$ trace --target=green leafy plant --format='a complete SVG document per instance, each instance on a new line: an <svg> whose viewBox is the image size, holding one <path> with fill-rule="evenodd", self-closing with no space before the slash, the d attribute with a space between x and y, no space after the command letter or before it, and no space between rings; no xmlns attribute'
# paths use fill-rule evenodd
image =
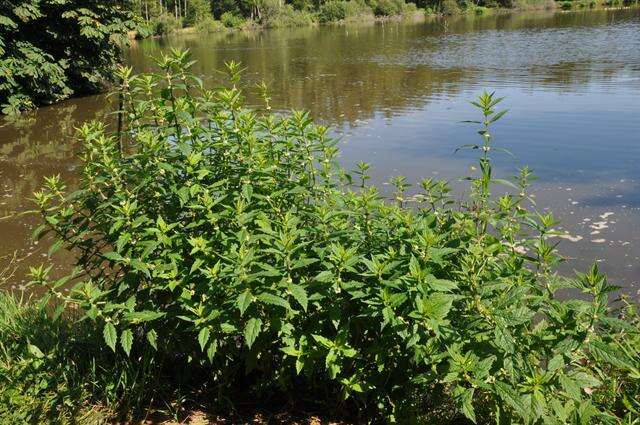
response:
<svg viewBox="0 0 640 425"><path fill-rule="evenodd" d="M347 1L339 0L332 0L324 3L320 6L318 14L320 22L334 22L347 20L365 16L373 16L373 10L362 1L354 0Z"/></svg>
<svg viewBox="0 0 640 425"><path fill-rule="evenodd" d="M234 14L230 12L225 12L220 16L220 20L226 28L237 28L242 26L246 22L243 18Z"/></svg>
<svg viewBox="0 0 640 425"><path fill-rule="evenodd" d="M81 95L98 91L111 79L120 55L120 46L127 41L127 32L134 29L136 24L131 13L119 2L100 2L85 0L31 0L17 2L4 0L0 5L0 103L3 114L11 114L62 100L74 95Z"/></svg>
<svg viewBox="0 0 640 425"><path fill-rule="evenodd" d="M347 2L345 1L332 0L325 3L321 6L319 13L319 18L321 22L332 22L344 20L347 16L346 10L346 6Z"/></svg>
<svg viewBox="0 0 640 425"><path fill-rule="evenodd" d="M402 176L391 180L394 190L390 201L368 182L368 165L361 163L353 173L338 166L336 142L304 112L273 115L264 84L257 89L266 103L260 111L244 108L240 64L227 63L228 85L211 91L187 71L192 62L187 52L175 51L157 61L161 72L134 76L129 68L119 70L121 104L119 132L111 133L103 123L85 123L78 131L84 146L80 189L68 194L64 183L52 176L35 196L45 222L38 235L51 233L58 239L51 251L64 247L77 254L76 273L61 280L51 280L45 268L34 270L33 281L48 291L43 304L54 298L64 308L73 308L100 330L105 349L126 357L141 351L147 361L203 369L201 383L219 395L238 386L257 397L275 391L291 397L307 391L324 406L340 406L342 411L358 411L359 420L394 421L423 417L431 420L512 423L608 423L635 418L637 407L637 326L631 319L615 319L607 296L614 289L596 267L571 279L558 276L554 267L562 260L552 239L557 222L552 215L533 212L527 193L532 174L526 167L512 182L494 178L491 157L502 150L492 142L491 128L506 112L497 110L501 100L486 92L473 103L480 111L480 143L465 146L480 152L478 175L470 176L471 197L455 202L446 183L428 179L419 183L416 192ZM557 292L568 289L583 293L580 298L560 299ZM499 197L491 189L498 183L509 189ZM75 282L69 293L60 290L71 281Z"/></svg>
<svg viewBox="0 0 640 425"><path fill-rule="evenodd" d="M400 15L404 13L407 6L404 0L375 0L371 2L371 6L376 16L387 16Z"/></svg>
<svg viewBox="0 0 640 425"><path fill-rule="evenodd" d="M441 13L445 15L456 15L460 13L461 11L460 5L459 5L457 0L442 0L439 8Z"/></svg>
<svg viewBox="0 0 640 425"><path fill-rule="evenodd" d="M293 5L287 4L283 4L276 0L263 0L261 9L260 22L266 27L272 28L285 27L294 27L307 26L314 23L314 18L308 11L294 9Z"/></svg>
<svg viewBox="0 0 640 425"><path fill-rule="evenodd" d="M196 24L196 30L200 33L212 33L224 31L225 27L220 21L216 20L212 17L208 17L201 21Z"/></svg>
<svg viewBox="0 0 640 425"><path fill-rule="evenodd" d="M187 5L185 16L185 25L197 25L201 22L208 20L213 19L211 8L211 3L207 0L191 0Z"/></svg>
<svg viewBox="0 0 640 425"><path fill-rule="evenodd" d="M171 14L165 13L153 19L150 23L152 30L152 34L156 36L165 36L169 35L173 33L182 27L180 20L176 18Z"/></svg>

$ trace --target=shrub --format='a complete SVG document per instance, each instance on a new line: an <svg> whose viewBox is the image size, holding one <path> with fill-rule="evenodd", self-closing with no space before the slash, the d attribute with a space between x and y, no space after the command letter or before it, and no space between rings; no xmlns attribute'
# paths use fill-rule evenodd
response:
<svg viewBox="0 0 640 425"><path fill-rule="evenodd" d="M457 0L443 0L441 4L441 9L443 14L451 16L452 15L456 15L460 13L461 12L460 7Z"/></svg>
<svg viewBox="0 0 640 425"><path fill-rule="evenodd" d="M311 0L291 0L291 1L287 3L291 4L296 10L300 10L309 11L314 9L314 2Z"/></svg>
<svg viewBox="0 0 640 425"><path fill-rule="evenodd" d="M376 16L388 16L399 15L403 13L405 9L405 4L404 0L374 0L371 4L373 11Z"/></svg>
<svg viewBox="0 0 640 425"><path fill-rule="evenodd" d="M351 0L346 2L346 14L347 18L362 16L373 15L372 9L362 0Z"/></svg>
<svg viewBox="0 0 640 425"><path fill-rule="evenodd" d="M225 30L225 26L219 21L210 16L203 20L198 22L196 25L196 30L200 33L211 33L220 32Z"/></svg>
<svg viewBox="0 0 640 425"><path fill-rule="evenodd" d="M119 59L121 43L126 43L128 31L136 28L132 15L114 3L83 0L28 0L16 2L6 1L0 2L0 105L3 114L15 113L42 105L50 104L73 96L97 92L111 79L114 68Z"/></svg>
<svg viewBox="0 0 640 425"><path fill-rule="evenodd" d="M536 10L543 9L550 10L556 8L556 2L553 0L513 0L506 3L506 7L511 7L516 9L525 10Z"/></svg>
<svg viewBox="0 0 640 425"><path fill-rule="evenodd" d="M134 38L137 40L140 40L148 38L154 35L154 26L152 22L148 21L143 21L137 28L135 32Z"/></svg>
<svg viewBox="0 0 640 425"><path fill-rule="evenodd" d="M322 4L319 10L319 20L322 22L332 22L344 20L347 16L347 11L346 9L347 1L333 0Z"/></svg>
<svg viewBox="0 0 640 425"><path fill-rule="evenodd" d="M230 28L238 28L242 26L245 22L245 20L241 17L233 14L229 12L226 12L221 15L220 20L225 27Z"/></svg>
<svg viewBox="0 0 640 425"><path fill-rule="evenodd" d="M372 10L363 2L355 0L346 1L332 0L321 5L319 12L319 20L322 22L335 22L357 17L361 16L372 15Z"/></svg>
<svg viewBox="0 0 640 425"><path fill-rule="evenodd" d="M190 0L187 4L187 9L186 13L185 24L193 26L198 24L203 21L212 19L211 3L207 0Z"/></svg>
<svg viewBox="0 0 640 425"><path fill-rule="evenodd" d="M409 2L410 3L405 3L403 10L403 13L406 14L412 14L418 11L418 9L415 3Z"/></svg>
<svg viewBox="0 0 640 425"><path fill-rule="evenodd" d="M151 21L154 36L165 36L170 34L174 32L182 27L181 21L173 15L168 13L164 13Z"/></svg>
<svg viewBox="0 0 640 425"><path fill-rule="evenodd" d="M84 147L80 190L69 194L60 179L51 177L35 196L47 225L35 233L52 232L59 239L50 252L64 246L77 255L76 285L67 295L59 289L69 280L51 281L44 268L34 270L33 279L64 306L76 306L81 315L101 329L106 347L121 355L148 350L142 358L204 368L203 385L219 394L238 387L257 396L279 391L291 398L306 390L325 406L340 402L343 410L359 412L360 420L392 420L422 415L441 422L465 416L473 421L590 423L621 418L636 405L640 362L627 348L638 331L634 322L614 318L607 296L614 289L596 267L573 278L561 278L554 270L561 258L550 238L557 223L551 214L540 214L527 210L530 173L525 167L513 183L495 179L492 173L493 144L489 127L505 114L496 109L501 99L485 93L473 104L480 109L480 143L466 146L480 152L478 175L471 176L471 198L454 203L446 183L425 179L413 193L404 177L395 178L390 202L368 183L368 165L362 163L351 173L337 166L337 143L303 111L284 116L270 114L269 98L263 87L264 111L244 109L238 63L228 63L230 86L210 91L186 71L191 62L187 53L176 51L158 62L162 73L134 76L124 67L120 72L125 109L119 133L110 133L104 123L87 123L78 130ZM571 288L582 292L581 299L561 299L557 292ZM500 182L515 190L496 197L489 189Z"/></svg>
<svg viewBox="0 0 640 425"><path fill-rule="evenodd" d="M312 24L314 21L313 16L308 12L300 10L296 10L289 4L280 5L278 1L268 1L263 3L263 9L261 19L262 24L266 27L274 28L283 27L289 27L306 26Z"/></svg>
<svg viewBox="0 0 640 425"><path fill-rule="evenodd" d="M233 15L240 16L248 16L245 14L249 11L247 7L250 3L249 1L227 0L218 0L210 2L211 4L214 15L217 19L221 19L222 15L227 12ZM251 3L258 4L260 2L255 2L251 1Z"/></svg>

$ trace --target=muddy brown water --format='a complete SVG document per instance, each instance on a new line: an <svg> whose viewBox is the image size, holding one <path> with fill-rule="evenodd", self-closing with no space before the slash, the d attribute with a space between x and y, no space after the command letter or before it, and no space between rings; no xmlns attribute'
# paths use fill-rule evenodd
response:
<svg viewBox="0 0 640 425"><path fill-rule="evenodd" d="M153 68L152 57L172 47L189 48L198 62L193 71L211 81L226 61L233 59L246 66L245 80L249 84L263 80L269 85L276 109L307 109L318 121L331 126L341 141L343 163L349 167L360 159L372 163L374 181L382 186L389 177L401 174L412 180L432 176L450 179L467 174L474 158L469 154L453 154L457 146L476 141L475 129L459 121L478 118L469 102L485 88L506 97L504 104L510 111L494 128L495 143L512 151L517 158L499 157L495 165L500 176L513 175L521 165L528 164L539 178L533 189L540 209L555 210L569 236L561 241L561 250L573 259L562 270L568 273L597 261L613 282L634 293L640 288L640 40L640 10L520 13L424 22L390 22L362 25L293 29L203 36L189 35L133 43L125 58L138 72ZM76 181L74 128L87 119L103 119L114 108L103 95L66 101L17 119L3 121L0 128L0 218L31 209L31 195L46 175L59 174L72 185ZM27 267L48 261L46 243L34 244L29 237L38 220L35 216L24 215L0 220L0 269L14 273L4 287L17 288L25 282ZM64 252L55 255L54 262L58 270L66 268L72 259ZM248 102L258 102L251 94Z"/></svg>

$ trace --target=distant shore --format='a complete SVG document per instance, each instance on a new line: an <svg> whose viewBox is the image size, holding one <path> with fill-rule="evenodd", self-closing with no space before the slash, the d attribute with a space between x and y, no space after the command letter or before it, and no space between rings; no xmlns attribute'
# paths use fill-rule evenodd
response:
<svg viewBox="0 0 640 425"><path fill-rule="evenodd" d="M405 21L416 22L424 19L453 18L468 16L480 16L490 14L515 13L537 11L551 11L568 13L595 10L620 10L638 8L640 5L640 1L630 4L611 5L611 1L579 0L553 1L555 0L541 1L522 0L510 9L501 7L491 8L479 6L473 6L455 13L441 13L431 12L421 9L400 15L378 16L371 14L364 14L337 21L323 22L315 20L304 26L334 26L363 23L378 23L394 21ZM195 25L176 29L165 35L152 35L148 37L141 37L137 31L129 31L129 39L160 38L177 35L207 33L228 33L242 31L251 31L282 28L294 28L303 26L297 25L275 27L258 23L254 21L247 21L240 27L225 27L221 25L214 31L201 31Z"/></svg>

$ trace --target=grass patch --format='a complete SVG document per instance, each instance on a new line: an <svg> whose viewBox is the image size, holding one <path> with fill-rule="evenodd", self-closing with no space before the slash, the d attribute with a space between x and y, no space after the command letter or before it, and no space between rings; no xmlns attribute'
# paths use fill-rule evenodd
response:
<svg viewBox="0 0 640 425"><path fill-rule="evenodd" d="M94 410L88 402L91 397L82 373L86 370L74 360L76 348L80 349L83 344L78 340L79 336L66 321L54 321L36 305L4 293L0 293L0 417L4 423L68 422L75 418L87 423L100 416L102 412ZM87 361L91 360L91 354L87 353Z"/></svg>

